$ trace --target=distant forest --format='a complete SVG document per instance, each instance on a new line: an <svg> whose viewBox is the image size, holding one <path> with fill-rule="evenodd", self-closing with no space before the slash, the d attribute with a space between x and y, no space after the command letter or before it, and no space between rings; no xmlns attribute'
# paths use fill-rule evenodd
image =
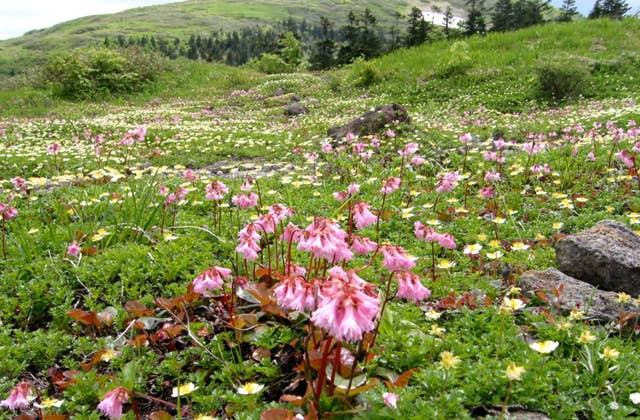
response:
<svg viewBox="0 0 640 420"><path fill-rule="evenodd" d="M549 2L542 0L498 0L490 11L485 8L483 0L468 0L466 19L457 27L452 24L454 17L450 6L443 10L433 6L432 12L443 15L443 26L437 26L425 19L421 10L414 7L406 17L396 12L391 25L381 25L378 18L367 8L361 13L350 11L347 17L347 23L338 28L327 17L321 17L319 24L309 24L306 20L298 21L290 17L269 28L248 27L239 31L227 32L214 32L209 35L191 35L188 40L153 35L105 37L104 46L122 48L137 46L146 50L157 52L172 59L183 57L191 59L221 62L234 66L242 65L266 55L278 57L289 64L298 65L305 59L311 69L324 69L349 63L359 57L370 59L402 47L409 47L436 40L482 34L492 31L508 31L548 22ZM625 0L597 0L588 18L610 17L619 19L631 9ZM579 15L574 0L564 0L562 6L554 15L553 21L570 21Z"/></svg>

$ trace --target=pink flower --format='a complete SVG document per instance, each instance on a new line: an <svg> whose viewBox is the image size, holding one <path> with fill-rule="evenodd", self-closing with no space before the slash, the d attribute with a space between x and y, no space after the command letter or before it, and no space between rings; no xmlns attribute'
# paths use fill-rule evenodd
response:
<svg viewBox="0 0 640 420"><path fill-rule="evenodd" d="M275 232L276 226L276 222L274 216L271 214L264 214L257 219L254 224L258 230L263 232L267 234Z"/></svg>
<svg viewBox="0 0 640 420"><path fill-rule="evenodd" d="M240 188L241 191L250 191L253 187L253 185L255 181L253 178L247 178L243 183Z"/></svg>
<svg viewBox="0 0 640 420"><path fill-rule="evenodd" d="M248 194L240 194L232 197L232 203L240 208L245 210L250 208L256 206L258 199L258 195L252 192Z"/></svg>
<svg viewBox="0 0 640 420"><path fill-rule="evenodd" d="M348 132L345 137L345 141L348 143L352 143L354 140L358 138L357 136L350 132Z"/></svg>
<svg viewBox="0 0 640 420"><path fill-rule="evenodd" d="M321 148L322 152L327 153L331 152L333 149L332 145L329 143L327 142L323 144Z"/></svg>
<svg viewBox="0 0 640 420"><path fill-rule="evenodd" d="M49 154L53 155L57 154L60 150L61 149L61 145L58 143L55 143L48 145L46 149Z"/></svg>
<svg viewBox="0 0 640 420"><path fill-rule="evenodd" d="M73 240L71 244L67 247L67 254L74 257L78 257L81 251L81 248L75 240Z"/></svg>
<svg viewBox="0 0 640 420"><path fill-rule="evenodd" d="M368 238L355 235L352 235L352 239L351 250L355 253L361 255L365 255L376 250L377 248L377 243L372 241Z"/></svg>
<svg viewBox="0 0 640 420"><path fill-rule="evenodd" d="M206 191L205 198L209 200L219 200L223 199L224 195L229 191L227 186L223 183L219 181L214 181L206 185L205 190Z"/></svg>
<svg viewBox="0 0 640 420"><path fill-rule="evenodd" d="M443 233L445 234L440 234L440 236L438 239L439 244L443 247L449 249L456 249L455 238L454 236L449 233Z"/></svg>
<svg viewBox="0 0 640 420"><path fill-rule="evenodd" d="M10 179L14 186L14 189L17 190L22 189L26 182L26 180L20 177L15 177Z"/></svg>
<svg viewBox="0 0 640 420"><path fill-rule="evenodd" d="M129 392L126 388L122 387L118 387L106 393L101 401L98 406L98 409L104 413L107 417L111 418L120 419L122 416L122 408L123 404L127 402L129 398Z"/></svg>
<svg viewBox="0 0 640 420"><path fill-rule="evenodd" d="M158 191L159 195L166 196L168 193L169 195L169 190L164 184L160 184L158 188Z"/></svg>
<svg viewBox="0 0 640 420"><path fill-rule="evenodd" d="M302 230L297 226L291 223L289 223L284 229L280 237L280 239L286 242L291 242L289 243L297 242L302 234Z"/></svg>
<svg viewBox="0 0 640 420"><path fill-rule="evenodd" d="M330 277L322 286L319 295L318 308L312 313L311 320L318 326L326 330L337 339L350 342L355 342L361 340L365 332L372 331L375 327L374 321L378 314L380 304L377 297L373 291L373 286L358 277L353 270L345 271L339 267L334 267L329 271Z"/></svg>
<svg viewBox="0 0 640 420"><path fill-rule="evenodd" d="M382 195L383 194L388 194L393 192L397 190L400 186L401 181L400 178L392 177L386 180L381 190Z"/></svg>
<svg viewBox="0 0 640 420"><path fill-rule="evenodd" d="M299 276L290 276L281 281L274 289L278 304L285 309L300 311L313 311L316 307L316 287L315 283L309 283Z"/></svg>
<svg viewBox="0 0 640 420"><path fill-rule="evenodd" d="M547 164L542 165L540 164L534 164L530 169L532 173L536 174L545 173L550 173L551 169L549 165Z"/></svg>
<svg viewBox="0 0 640 420"><path fill-rule="evenodd" d="M466 145L472 141L473 140L473 136L469 133L465 133L465 134L460 135L459 139L462 143Z"/></svg>
<svg viewBox="0 0 640 420"><path fill-rule="evenodd" d="M437 174L438 180L436 186L436 190L439 194L445 192L451 192L456 186L461 177L457 171L452 172L448 172L444 174Z"/></svg>
<svg viewBox="0 0 640 420"><path fill-rule="evenodd" d="M376 223L377 217L369 210L370 208L369 204L365 202L358 202L352 207L355 223L357 229L362 229L366 227Z"/></svg>
<svg viewBox="0 0 640 420"><path fill-rule="evenodd" d="M223 283L223 278L231 278L231 271L230 269L214 266L207 269L193 280L194 292L198 293L204 296L210 296L208 292L222 287Z"/></svg>
<svg viewBox="0 0 640 420"><path fill-rule="evenodd" d="M347 188L347 194L348 192L349 196L353 196L359 192L360 190L360 185L356 183L351 183Z"/></svg>
<svg viewBox="0 0 640 420"><path fill-rule="evenodd" d="M298 243L298 249L310 252L317 258L323 258L333 262L337 262L343 260L350 260L353 254L349 250L345 240L348 234L335 223L321 217L316 217L313 223L305 229Z"/></svg>
<svg viewBox="0 0 640 420"><path fill-rule="evenodd" d="M383 260L382 264L388 271L410 270L416 265L413 259L408 256L403 248L399 246L383 245L379 248L383 256Z"/></svg>
<svg viewBox="0 0 640 420"><path fill-rule="evenodd" d="M27 408L30 404L28 400L30 389L32 385L26 382L20 382L12 389L8 398L4 400L0 401L0 407L6 407L12 410L22 409Z"/></svg>
<svg viewBox="0 0 640 420"><path fill-rule="evenodd" d="M595 156L594 152L590 152L587 156L587 160L591 161L595 161L596 160L596 156Z"/></svg>
<svg viewBox="0 0 640 420"><path fill-rule="evenodd" d="M250 260L254 260L257 256L257 252L261 250L261 248L258 243L260 239L260 235L256 232L256 227L253 223L249 223L251 224L246 225L243 229L239 231L238 236L240 244L236 247L236 251L244 256L245 259Z"/></svg>
<svg viewBox="0 0 640 420"><path fill-rule="evenodd" d="M349 196L347 192L345 191L337 191L332 194L335 199L340 202L343 202L349 198Z"/></svg>
<svg viewBox="0 0 640 420"><path fill-rule="evenodd" d="M187 169L183 171L183 178L187 181L193 183L197 182L199 178L199 176L196 172L191 169Z"/></svg>
<svg viewBox="0 0 640 420"><path fill-rule="evenodd" d="M493 186L491 185L489 185L479 190L480 195L484 198L487 199L493 198L495 195L495 191Z"/></svg>
<svg viewBox="0 0 640 420"><path fill-rule="evenodd" d="M394 393L386 392L384 393L383 394L383 399L385 404L389 407L393 408L397 408L398 395Z"/></svg>
<svg viewBox="0 0 640 420"><path fill-rule="evenodd" d="M626 150L624 150L619 152L615 153L615 157L622 161L624 165L628 168L633 168L635 165L635 157L630 155Z"/></svg>
<svg viewBox="0 0 640 420"><path fill-rule="evenodd" d="M416 143L409 143L402 149L398 152L401 156L408 156L412 155L416 153L419 147L420 146Z"/></svg>
<svg viewBox="0 0 640 420"><path fill-rule="evenodd" d="M419 166L423 165L426 160L426 159L420 156L413 156L411 160L411 164L412 164L415 166Z"/></svg>
<svg viewBox="0 0 640 420"><path fill-rule="evenodd" d="M399 298L403 298L416 303L422 300L424 300L430 297L431 291L422 285L419 276L410 272L405 271L401 272L397 272L396 277L398 281L398 289L396 295Z"/></svg>
<svg viewBox="0 0 640 420"><path fill-rule="evenodd" d="M485 182L499 182L501 179L501 174L493 169L492 169L486 173L484 178Z"/></svg>
<svg viewBox="0 0 640 420"><path fill-rule="evenodd" d="M16 208L9 206L9 204L0 203L0 216L1 216L3 220L9 220L16 217L18 214L18 212Z"/></svg>
<svg viewBox="0 0 640 420"><path fill-rule="evenodd" d="M414 224L414 232L415 236L419 239L425 240L427 242L438 241L439 237L439 233L436 233L434 229L426 226L417 220Z"/></svg>
<svg viewBox="0 0 640 420"><path fill-rule="evenodd" d="M279 223L285 220L285 219L294 215L293 209L289 208L284 205L276 203L269 207L269 214L273 216L276 223Z"/></svg>

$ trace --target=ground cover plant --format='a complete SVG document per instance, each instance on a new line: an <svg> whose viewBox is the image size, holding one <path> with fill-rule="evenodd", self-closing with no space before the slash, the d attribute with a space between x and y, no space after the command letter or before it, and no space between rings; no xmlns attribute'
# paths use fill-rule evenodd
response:
<svg viewBox="0 0 640 420"><path fill-rule="evenodd" d="M517 410L539 411L553 418L629 418L640 415L640 373L636 323L620 320L603 325L585 317L584 308L560 311L561 289L553 296L523 294L517 280L524 271L555 266L553 242L605 218L635 226L640 223L636 158L640 145L640 104L624 84L610 90L611 96L555 103L530 96L536 107L505 110L503 93L487 88L477 99L459 101L444 98L462 90L454 74L422 81L456 89L441 93L443 101L417 100L402 88L401 76L384 74L363 89L359 76L364 65L378 72L379 60L334 73L255 76L251 88L204 99L158 99L139 106L106 106L89 116L86 107L72 106L53 117L0 119L0 203L2 246L0 281L0 388L2 417L43 418L285 418L289 417L446 418L500 417ZM326 130L391 99L409 102L410 124L391 124L380 134L336 140L325 138ZM269 96L280 87L288 95L303 91L312 113L296 118L283 116L283 98ZM619 294L618 299L638 306L638 297Z"/></svg>

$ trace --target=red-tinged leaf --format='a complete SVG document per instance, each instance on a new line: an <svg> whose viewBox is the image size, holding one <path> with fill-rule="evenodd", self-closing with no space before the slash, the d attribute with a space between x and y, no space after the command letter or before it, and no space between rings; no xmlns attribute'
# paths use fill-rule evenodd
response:
<svg viewBox="0 0 640 420"><path fill-rule="evenodd" d="M145 333L136 336L132 339L127 341L129 344L137 348L145 347L148 343L148 335Z"/></svg>
<svg viewBox="0 0 640 420"><path fill-rule="evenodd" d="M203 326L197 331L196 335L199 337L208 337L210 334L210 332L207 326Z"/></svg>
<svg viewBox="0 0 640 420"><path fill-rule="evenodd" d="M154 411L156 412L152 412L149 416L149 420L172 420L173 417L168 413L164 411Z"/></svg>
<svg viewBox="0 0 640 420"><path fill-rule="evenodd" d="M260 420L291 420L296 418L296 413L291 410L283 408L273 408L275 409L270 409L263 412L260 417Z"/></svg>
<svg viewBox="0 0 640 420"><path fill-rule="evenodd" d="M556 234L554 234L552 238L552 243L555 243L560 240L566 237L567 236L566 234L558 233Z"/></svg>
<svg viewBox="0 0 640 420"><path fill-rule="evenodd" d="M65 420L69 418L69 415L61 414L43 414L43 416L42 420Z"/></svg>
<svg viewBox="0 0 640 420"><path fill-rule="evenodd" d="M82 252L81 250L83 256L91 256L95 255L97 251L95 246L92 246L88 248L86 247L82 248Z"/></svg>
<svg viewBox="0 0 640 420"><path fill-rule="evenodd" d="M563 294L564 290L564 284L560 283L558 287L554 287L552 291L554 295L558 298Z"/></svg>
<svg viewBox="0 0 640 420"><path fill-rule="evenodd" d="M261 308L264 312L279 316L280 317L285 319L289 319L287 312L278 305L274 303L269 303L261 305Z"/></svg>
<svg viewBox="0 0 640 420"><path fill-rule="evenodd" d="M419 371L419 368L412 368L402 373L393 383L394 388L397 387L401 388L407 386L411 377L417 372Z"/></svg>
<svg viewBox="0 0 640 420"><path fill-rule="evenodd" d="M547 296L545 291L541 290L537 290L535 293L536 296L540 299L546 304L549 304L549 300Z"/></svg>
<svg viewBox="0 0 640 420"><path fill-rule="evenodd" d="M241 329L254 326L258 324L258 319L256 314L250 313L245 314L239 314L234 316L231 321L232 326L236 328Z"/></svg>
<svg viewBox="0 0 640 420"><path fill-rule="evenodd" d="M352 388L347 394L346 390L336 386L334 393L338 395L342 395L350 397L354 396L367 391L376 387L380 382L380 380L376 378L372 378L364 385L358 387Z"/></svg>
<svg viewBox="0 0 640 420"><path fill-rule="evenodd" d="M81 231L76 231L75 234L75 238L77 241L82 240L85 236L85 234Z"/></svg>
<svg viewBox="0 0 640 420"><path fill-rule="evenodd" d="M449 222L453 220L453 216L451 214L439 212L437 214L437 219L444 222Z"/></svg>
<svg viewBox="0 0 640 420"><path fill-rule="evenodd" d="M96 313L88 311L84 311L80 309L74 309L67 312L66 315L86 326L93 326L99 328L101 324Z"/></svg>
<svg viewBox="0 0 640 420"><path fill-rule="evenodd" d="M295 406L300 407L304 405L307 399L306 397L301 397L296 395L284 394L280 397L280 401L283 402L291 404Z"/></svg>
<svg viewBox="0 0 640 420"><path fill-rule="evenodd" d="M638 315L637 313L629 312L624 312L626 313L621 313L617 322L618 325L623 326L629 322L630 321L636 318Z"/></svg>
<svg viewBox="0 0 640 420"><path fill-rule="evenodd" d="M489 296L485 296L484 299L484 304L487 308L492 306L493 305L493 301Z"/></svg>
<svg viewBox="0 0 640 420"><path fill-rule="evenodd" d="M12 420L36 420L36 418L25 414L21 414L12 418Z"/></svg>
<svg viewBox="0 0 640 420"><path fill-rule="evenodd" d="M155 309L150 309L138 301L129 301L124 305L124 309L136 317L150 316L154 313Z"/></svg>
<svg viewBox="0 0 640 420"><path fill-rule="evenodd" d="M155 298L155 303L159 306L169 311L173 311L176 308L175 299L171 298Z"/></svg>
<svg viewBox="0 0 640 420"><path fill-rule="evenodd" d="M277 280L276 276L277 274L274 270L266 268L261 268L255 271L255 277L258 279L259 283L265 283L269 285L270 286L274 284Z"/></svg>
<svg viewBox="0 0 640 420"><path fill-rule="evenodd" d="M263 305L275 302L274 301L271 296L270 289L263 283L256 284L247 284L243 289L257 300Z"/></svg>

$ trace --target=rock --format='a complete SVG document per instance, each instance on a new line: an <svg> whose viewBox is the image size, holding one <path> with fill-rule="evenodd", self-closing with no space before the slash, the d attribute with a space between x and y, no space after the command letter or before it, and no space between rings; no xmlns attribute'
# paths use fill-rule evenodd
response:
<svg viewBox="0 0 640 420"><path fill-rule="evenodd" d="M550 268L542 272L538 271L526 271L520 278L518 286L526 293L533 294L539 290L547 291L546 296L550 299L555 299L554 289L562 290L559 299L559 304L561 309L569 311L577 307L584 312L586 317L606 322L618 320L620 313L638 312L638 308L630 304L623 304L618 302L618 293L600 290L589 284L571 277L553 268ZM553 301L552 305L558 303Z"/></svg>
<svg viewBox="0 0 640 420"><path fill-rule="evenodd" d="M279 86L270 96L272 97L281 96L285 94L285 91L280 87Z"/></svg>
<svg viewBox="0 0 640 420"><path fill-rule="evenodd" d="M349 133L359 136L370 135L380 132L386 125L394 121L403 122L411 122L408 113L404 106L397 104L387 104L376 107L373 111L369 111L344 126L335 126L328 129L327 135L337 140L344 138Z"/></svg>
<svg viewBox="0 0 640 420"><path fill-rule="evenodd" d="M305 114L309 112L308 109L298 102L291 102L287 107L285 111L285 115L290 116L295 116Z"/></svg>
<svg viewBox="0 0 640 420"><path fill-rule="evenodd" d="M624 224L616 221L605 220L600 222L590 229L564 238L556 242L554 246L559 270L568 275L596 286L601 289L612 291L623 291L635 297L640 294L640 237Z"/></svg>

